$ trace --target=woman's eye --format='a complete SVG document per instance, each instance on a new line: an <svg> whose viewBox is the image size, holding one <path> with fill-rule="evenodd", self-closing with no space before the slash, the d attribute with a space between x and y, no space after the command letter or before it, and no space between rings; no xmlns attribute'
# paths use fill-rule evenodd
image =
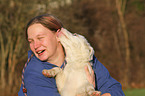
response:
<svg viewBox="0 0 145 96"><path fill-rule="evenodd" d="M43 37L38 37L39 40L43 39Z"/></svg>
<svg viewBox="0 0 145 96"><path fill-rule="evenodd" d="M27 41L30 43L32 43L32 41Z"/></svg>

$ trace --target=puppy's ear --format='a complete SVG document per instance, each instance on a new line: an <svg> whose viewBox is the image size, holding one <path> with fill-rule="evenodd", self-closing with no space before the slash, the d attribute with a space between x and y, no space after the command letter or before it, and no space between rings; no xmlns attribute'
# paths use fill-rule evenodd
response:
<svg viewBox="0 0 145 96"><path fill-rule="evenodd" d="M93 60L94 51L92 47L90 45L89 47L89 51L90 61Z"/></svg>

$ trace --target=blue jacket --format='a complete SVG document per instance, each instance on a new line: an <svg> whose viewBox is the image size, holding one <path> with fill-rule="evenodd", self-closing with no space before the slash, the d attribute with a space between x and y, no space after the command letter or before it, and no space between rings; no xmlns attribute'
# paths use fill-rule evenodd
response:
<svg viewBox="0 0 145 96"><path fill-rule="evenodd" d="M38 59L34 56L33 56L27 66L25 70L24 77L25 88L27 89L27 96L60 96L57 90L56 83L54 78L48 78L44 76L43 77L42 70L45 69L50 69L54 67L56 67L56 65L51 64L47 62L43 62ZM93 64L93 69L95 73L96 81L96 90L98 90L102 92L102 94L106 93L110 93L111 95L112 96L125 96L122 90L122 87L120 83L111 77L107 69L99 62L95 56L94 55ZM22 84L21 87L18 93L18 96L24 96L22 88ZM31 56L32 52L33 51L29 51L28 54L28 59ZM62 65L63 67L63 64Z"/></svg>

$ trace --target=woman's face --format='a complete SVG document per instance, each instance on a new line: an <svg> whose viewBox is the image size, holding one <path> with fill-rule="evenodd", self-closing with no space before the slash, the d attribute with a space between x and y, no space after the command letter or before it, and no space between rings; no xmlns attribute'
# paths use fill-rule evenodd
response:
<svg viewBox="0 0 145 96"><path fill-rule="evenodd" d="M48 29L40 24L34 24L29 27L27 33L28 31L27 35L28 33L28 39L30 47L30 48L32 51L36 56L36 57L42 61L45 61L49 62L49 60L54 59L56 56L57 58L58 51L57 53L59 41L57 37L57 32L54 32Z"/></svg>

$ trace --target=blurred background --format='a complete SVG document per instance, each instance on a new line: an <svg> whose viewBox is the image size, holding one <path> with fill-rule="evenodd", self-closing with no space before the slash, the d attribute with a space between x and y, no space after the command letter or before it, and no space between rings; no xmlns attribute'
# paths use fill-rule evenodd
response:
<svg viewBox="0 0 145 96"><path fill-rule="evenodd" d="M35 16L42 14L50 13L54 15L61 20L65 28L66 28L73 33L78 33L84 35L93 47L95 51L95 55L98 59L109 71L112 77L121 83L124 91L127 96L145 96L145 43L145 0L0 0L0 92L1 96L16 96L19 90L21 82L21 77L22 69L24 65L27 60L27 52L29 48L28 44L25 39L25 28L28 21Z"/></svg>

